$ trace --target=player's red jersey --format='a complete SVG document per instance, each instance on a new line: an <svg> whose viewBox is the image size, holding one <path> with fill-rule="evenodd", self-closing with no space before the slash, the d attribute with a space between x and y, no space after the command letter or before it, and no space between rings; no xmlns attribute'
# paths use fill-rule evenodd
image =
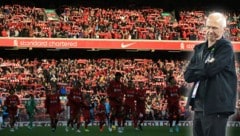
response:
<svg viewBox="0 0 240 136"><path fill-rule="evenodd" d="M59 94L48 94L46 97L46 106L48 107L52 107L59 106L60 102Z"/></svg>
<svg viewBox="0 0 240 136"><path fill-rule="evenodd" d="M4 103L7 107L7 109L10 115L11 114L15 114L13 115L17 114L17 108L19 107L17 107L20 103L19 97L16 95L9 95L6 99Z"/></svg>
<svg viewBox="0 0 240 136"><path fill-rule="evenodd" d="M55 114L61 112L62 108L61 109L60 96L59 94L48 94L46 97L45 104L45 108L48 110L46 111L50 113L48 114Z"/></svg>
<svg viewBox="0 0 240 136"><path fill-rule="evenodd" d="M72 88L70 91L70 92L67 97L68 99L67 105L70 106L70 114L72 117L76 116L80 113L80 109L82 108L83 99L83 95L80 89Z"/></svg>
<svg viewBox="0 0 240 136"><path fill-rule="evenodd" d="M168 86L165 88L166 92L166 96L165 96L167 100L169 106L170 105L179 105L180 95L179 87L177 86Z"/></svg>
<svg viewBox="0 0 240 136"><path fill-rule="evenodd" d="M168 102L167 107L170 120L171 119L175 118L174 117L175 114L178 119L180 115L180 111L179 107L180 109L179 105L180 95L179 87L177 86L168 86L164 89L166 90L166 94L165 96L167 100L167 104Z"/></svg>
<svg viewBox="0 0 240 136"><path fill-rule="evenodd" d="M126 88L124 92L125 96L125 105L129 105L134 106L135 104L135 102L134 102L136 99L136 89L132 89Z"/></svg>
<svg viewBox="0 0 240 136"><path fill-rule="evenodd" d="M83 95L80 89L74 89L74 88L70 90L70 94L68 96L68 101L67 105L71 106L72 105L78 105L78 106L82 105L83 101Z"/></svg>
<svg viewBox="0 0 240 136"><path fill-rule="evenodd" d="M137 102L137 111L140 111L141 113L145 113L145 105L147 94L146 93L146 89L138 89L137 92L136 96L137 100L136 98Z"/></svg>
<svg viewBox="0 0 240 136"><path fill-rule="evenodd" d="M99 106L97 108L97 115L99 119L99 121L105 121L106 117L106 112L105 105L103 104L99 104Z"/></svg>
<svg viewBox="0 0 240 136"><path fill-rule="evenodd" d="M87 98L85 98L83 102L82 109L82 113L85 121L89 121L90 119L90 113L91 103L89 99Z"/></svg>
<svg viewBox="0 0 240 136"><path fill-rule="evenodd" d="M123 94L124 86L121 82L118 82L114 80L112 81L111 81L107 90L107 93L110 101L110 105L113 106L118 105L122 105L122 104L124 93Z"/></svg>

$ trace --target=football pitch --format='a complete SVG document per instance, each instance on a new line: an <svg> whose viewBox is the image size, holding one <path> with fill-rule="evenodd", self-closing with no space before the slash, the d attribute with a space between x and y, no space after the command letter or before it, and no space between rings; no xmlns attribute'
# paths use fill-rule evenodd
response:
<svg viewBox="0 0 240 136"><path fill-rule="evenodd" d="M119 133L115 130L116 131L109 132L107 128L105 127L104 131L100 132L98 127L94 126L90 126L89 128L90 132L85 132L83 128L81 126L81 133L78 133L74 130L70 130L67 132L65 132L65 127L58 127L56 131L52 132L49 126L45 126L47 127L35 127L31 130L26 127L21 127L14 131L16 132L10 132L8 127L1 130L0 131L0 136L82 136L131 136L192 136L191 133L191 127L180 127L180 131L177 133L178 132L169 133L169 127L163 126L147 126L143 127L143 131L135 130L135 129L131 127L127 127L125 128L123 133ZM240 132L240 128L238 127L232 127L227 129L227 136L239 136Z"/></svg>

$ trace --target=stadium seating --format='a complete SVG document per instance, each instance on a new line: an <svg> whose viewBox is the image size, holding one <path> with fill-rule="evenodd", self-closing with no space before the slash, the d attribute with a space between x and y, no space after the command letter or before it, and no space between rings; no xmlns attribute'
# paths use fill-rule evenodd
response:
<svg viewBox="0 0 240 136"><path fill-rule="evenodd" d="M59 9L49 9L17 5L5 5L0 8L0 27L0 37L29 37L52 38L83 38L106 39L137 39L160 40L204 40L204 25L206 16L210 11L204 11L198 10L186 11L182 10L178 12L170 11L166 11L162 8L151 8L147 7L143 8L135 9L105 8L101 8L78 6L80 7L65 6L59 13L55 11ZM239 41L239 13L230 11L226 11L225 15L228 19L228 28L225 35L228 38L233 41Z"/></svg>

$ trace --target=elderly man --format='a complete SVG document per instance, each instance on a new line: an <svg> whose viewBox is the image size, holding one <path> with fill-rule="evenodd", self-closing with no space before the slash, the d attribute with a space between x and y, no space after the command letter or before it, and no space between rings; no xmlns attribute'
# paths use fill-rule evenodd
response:
<svg viewBox="0 0 240 136"><path fill-rule="evenodd" d="M194 84L193 88L190 94L188 104L191 105L194 112L193 128L193 132L194 136L226 136L226 127L227 121L229 116L234 113L235 109L237 88L237 77L235 67L235 58L231 42L224 38L224 32L226 25L226 19L224 15L220 13L216 12L209 15L206 21L206 41L195 46L194 49L194 53L188 65L184 74L184 77L187 82L193 82Z"/></svg>

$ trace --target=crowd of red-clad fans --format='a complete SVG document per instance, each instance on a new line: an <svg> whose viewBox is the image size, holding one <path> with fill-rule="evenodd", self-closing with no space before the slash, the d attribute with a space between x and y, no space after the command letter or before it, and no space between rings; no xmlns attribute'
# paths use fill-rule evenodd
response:
<svg viewBox="0 0 240 136"><path fill-rule="evenodd" d="M148 8L130 9L106 8L84 7L80 6L76 7L66 7L59 9L49 9L16 5L5 5L0 7L0 37L26 37L59 38L84 38L119 39L139 39L162 40L204 40L204 25L206 17L210 11L204 11L198 10L194 11L181 11L177 12L171 11L165 11L161 8ZM240 41L240 36L239 29L240 25L239 20L239 13L231 11L225 11L225 14L228 20L228 28L225 36L234 41Z"/></svg>
<svg viewBox="0 0 240 136"><path fill-rule="evenodd" d="M83 92L91 94L92 102L99 102L101 97L106 97L106 91L109 81L113 80L115 72L120 72L124 75L121 81L127 86L127 81L132 80L138 89L138 81L144 82L144 86L147 90L146 107L146 112L150 120L151 119L167 119L167 109L166 111L167 102L164 96L165 92L164 88L166 87L166 80L170 75L175 77L177 79L177 83L180 88L181 98L180 104L182 116L185 119L189 119L190 116L185 116L188 112L185 111L184 107L186 103L186 97L192 84L187 84L183 79L183 73L187 61L173 60L162 60L154 61L151 59L118 59L100 58L98 59L41 59L42 60L34 59L33 60L27 59L0 59L0 94L3 99L7 96L9 85L14 85L17 91L16 93L20 99L29 98L29 94L34 94L36 98L43 99L45 98L47 92L46 87L50 84L55 85L63 96L67 94L75 81L80 81L81 85L81 89ZM43 101L39 101L39 107L43 107Z"/></svg>

